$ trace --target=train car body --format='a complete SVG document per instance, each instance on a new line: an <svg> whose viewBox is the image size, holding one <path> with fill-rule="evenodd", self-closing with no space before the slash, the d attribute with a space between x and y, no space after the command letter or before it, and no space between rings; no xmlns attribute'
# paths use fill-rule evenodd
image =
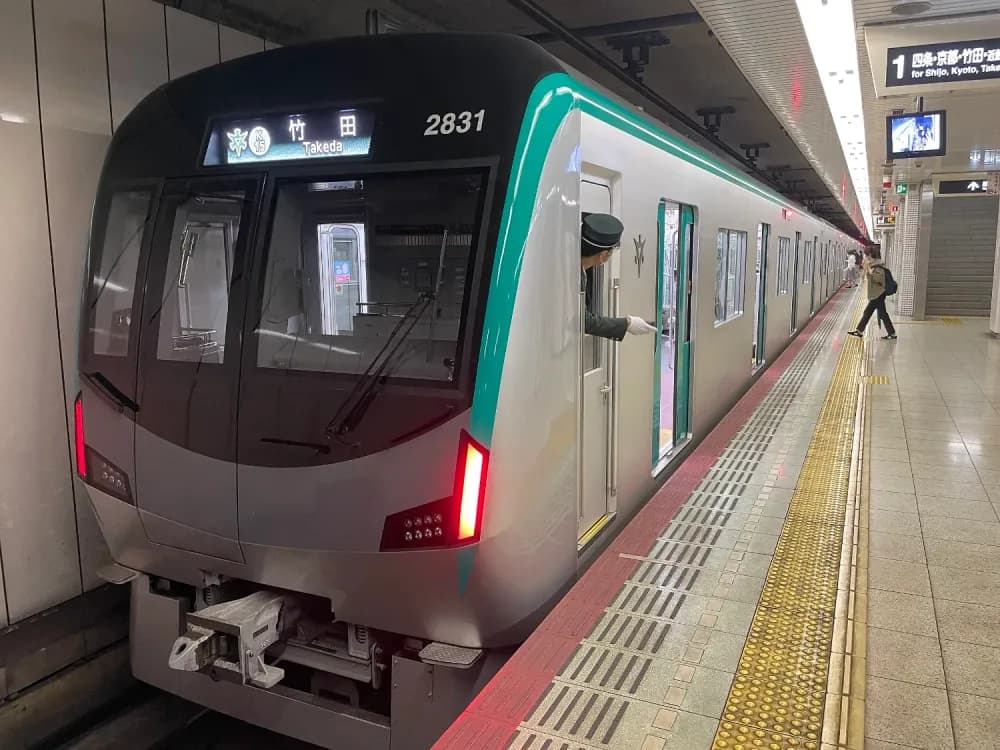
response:
<svg viewBox="0 0 1000 750"><path fill-rule="evenodd" d="M657 488L689 446L705 435L836 288L848 237L607 94L528 41L500 35L418 35L337 40L258 54L185 76L148 96L114 133L96 200L80 347L81 396L76 403L77 462L122 580L132 579L132 667L139 678L223 711L328 747L423 747L493 669L488 654L523 641L601 547ZM662 334L611 342L584 335L580 261L580 212L613 212L626 224L621 248L606 267L586 278L594 311L654 320ZM433 674L439 697L425 706L427 670Z"/></svg>

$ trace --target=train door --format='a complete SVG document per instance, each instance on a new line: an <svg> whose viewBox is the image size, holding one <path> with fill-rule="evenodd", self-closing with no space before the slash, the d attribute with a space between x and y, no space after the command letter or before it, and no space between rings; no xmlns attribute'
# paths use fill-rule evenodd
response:
<svg viewBox="0 0 1000 750"><path fill-rule="evenodd" d="M756 270L756 281L753 354L753 369L758 368L765 362L766 309L767 287L767 261L770 225L761 223L758 228L757 241L758 246Z"/></svg>
<svg viewBox="0 0 1000 750"><path fill-rule="evenodd" d="M831 267L832 244L829 240L826 244L825 261L825 272L824 295L824 300L829 297L832 278Z"/></svg>
<svg viewBox="0 0 1000 750"><path fill-rule="evenodd" d="M252 179L224 181L181 181L166 184L155 223L141 319L138 377L138 403L135 446L136 498L150 541L227 559L242 560L237 529L236 407L243 308L242 269L258 182Z"/></svg>
<svg viewBox="0 0 1000 750"><path fill-rule="evenodd" d="M816 266L818 242L818 237L814 236L812 244L807 243L807 261L808 273L810 281L810 317L815 313L816 295Z"/></svg>
<svg viewBox="0 0 1000 750"><path fill-rule="evenodd" d="M657 326L660 332L656 344L657 349L654 359L654 373L653 462L656 466L679 444L688 437L688 413L690 378L690 316L692 288L692 252L695 222L693 207L663 200L659 205L658 227L659 233L657 303Z"/></svg>
<svg viewBox="0 0 1000 750"><path fill-rule="evenodd" d="M590 538L587 532L603 523L608 514L610 497L609 484L613 421L612 416L612 342L607 339L584 334L582 341L581 370L582 387L581 402L582 419L581 436L581 496L579 502L579 539ZM595 315L611 315L612 262L588 270L586 274L587 291L584 302ZM581 182L581 213L614 213L611 186L607 181L585 175Z"/></svg>
<svg viewBox="0 0 1000 750"><path fill-rule="evenodd" d="M793 334L797 331L797 315L799 283L800 250L801 242L801 233L796 231L795 236L794 256L792 269L791 290L791 306L790 333Z"/></svg>

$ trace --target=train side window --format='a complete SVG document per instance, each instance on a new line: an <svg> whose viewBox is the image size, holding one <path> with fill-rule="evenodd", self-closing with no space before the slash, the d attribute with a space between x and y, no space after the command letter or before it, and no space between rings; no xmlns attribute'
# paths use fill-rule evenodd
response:
<svg viewBox="0 0 1000 750"><path fill-rule="evenodd" d="M157 359L221 364L224 360L230 284L232 277L234 250L240 227L240 219L245 193L233 193L196 195L189 198L177 208L174 218L160 314Z"/></svg>
<svg viewBox="0 0 1000 750"><path fill-rule="evenodd" d="M605 310L604 290L606 289L606 267L602 265L588 269L585 273L587 289L585 299L589 311L596 316L603 316L607 314ZM604 347L598 337L587 334L583 339L585 372L602 368L603 361Z"/></svg>
<svg viewBox="0 0 1000 750"><path fill-rule="evenodd" d="M776 285L776 291L777 295L785 295L789 293L791 242L790 237L778 237L778 265Z"/></svg>
<svg viewBox="0 0 1000 750"><path fill-rule="evenodd" d="M717 237L716 317L716 324L720 324L742 315L744 311L747 232L727 229L719 229Z"/></svg>
<svg viewBox="0 0 1000 750"><path fill-rule="evenodd" d="M92 260L93 273L90 296L92 351L95 355L122 357L128 356L133 300L135 292L140 251L145 233L150 221L151 193L147 191L122 191L114 194L110 201L103 239L98 256Z"/></svg>

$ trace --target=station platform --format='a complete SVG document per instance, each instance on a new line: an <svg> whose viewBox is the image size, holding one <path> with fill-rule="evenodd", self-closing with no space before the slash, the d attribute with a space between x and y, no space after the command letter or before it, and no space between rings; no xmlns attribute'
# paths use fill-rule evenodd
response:
<svg viewBox="0 0 1000 750"><path fill-rule="evenodd" d="M843 289L810 323L613 541L539 627L435 745L435 749L498 748L517 750L817 748L1000 748L1000 689L993 678L1000 666L1000 412L1000 343L989 336L985 321L967 318L899 324L899 341L882 341L874 324L864 340L846 336L863 307L859 291Z"/></svg>

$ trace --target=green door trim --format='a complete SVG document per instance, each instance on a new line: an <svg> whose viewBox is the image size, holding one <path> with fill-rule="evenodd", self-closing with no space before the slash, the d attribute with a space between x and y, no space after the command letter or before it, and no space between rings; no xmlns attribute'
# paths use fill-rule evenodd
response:
<svg viewBox="0 0 1000 750"><path fill-rule="evenodd" d="M674 411L673 442L675 446L687 439L690 432L689 418L690 414L691 352L692 343L690 338L693 297L693 241L695 230L695 217L694 210L690 205L681 204L679 229L678 292L678 327L677 344L675 348Z"/></svg>
<svg viewBox="0 0 1000 750"><path fill-rule="evenodd" d="M658 202L657 214L657 250L656 259L657 279L655 309L656 339L654 349L654 392L652 418L651 423L652 461L654 468L661 459L660 432L661 427L660 414L662 375L662 340L663 320L662 309L665 290L663 274L665 261L664 248L666 236L665 216L666 200L662 199Z"/></svg>

